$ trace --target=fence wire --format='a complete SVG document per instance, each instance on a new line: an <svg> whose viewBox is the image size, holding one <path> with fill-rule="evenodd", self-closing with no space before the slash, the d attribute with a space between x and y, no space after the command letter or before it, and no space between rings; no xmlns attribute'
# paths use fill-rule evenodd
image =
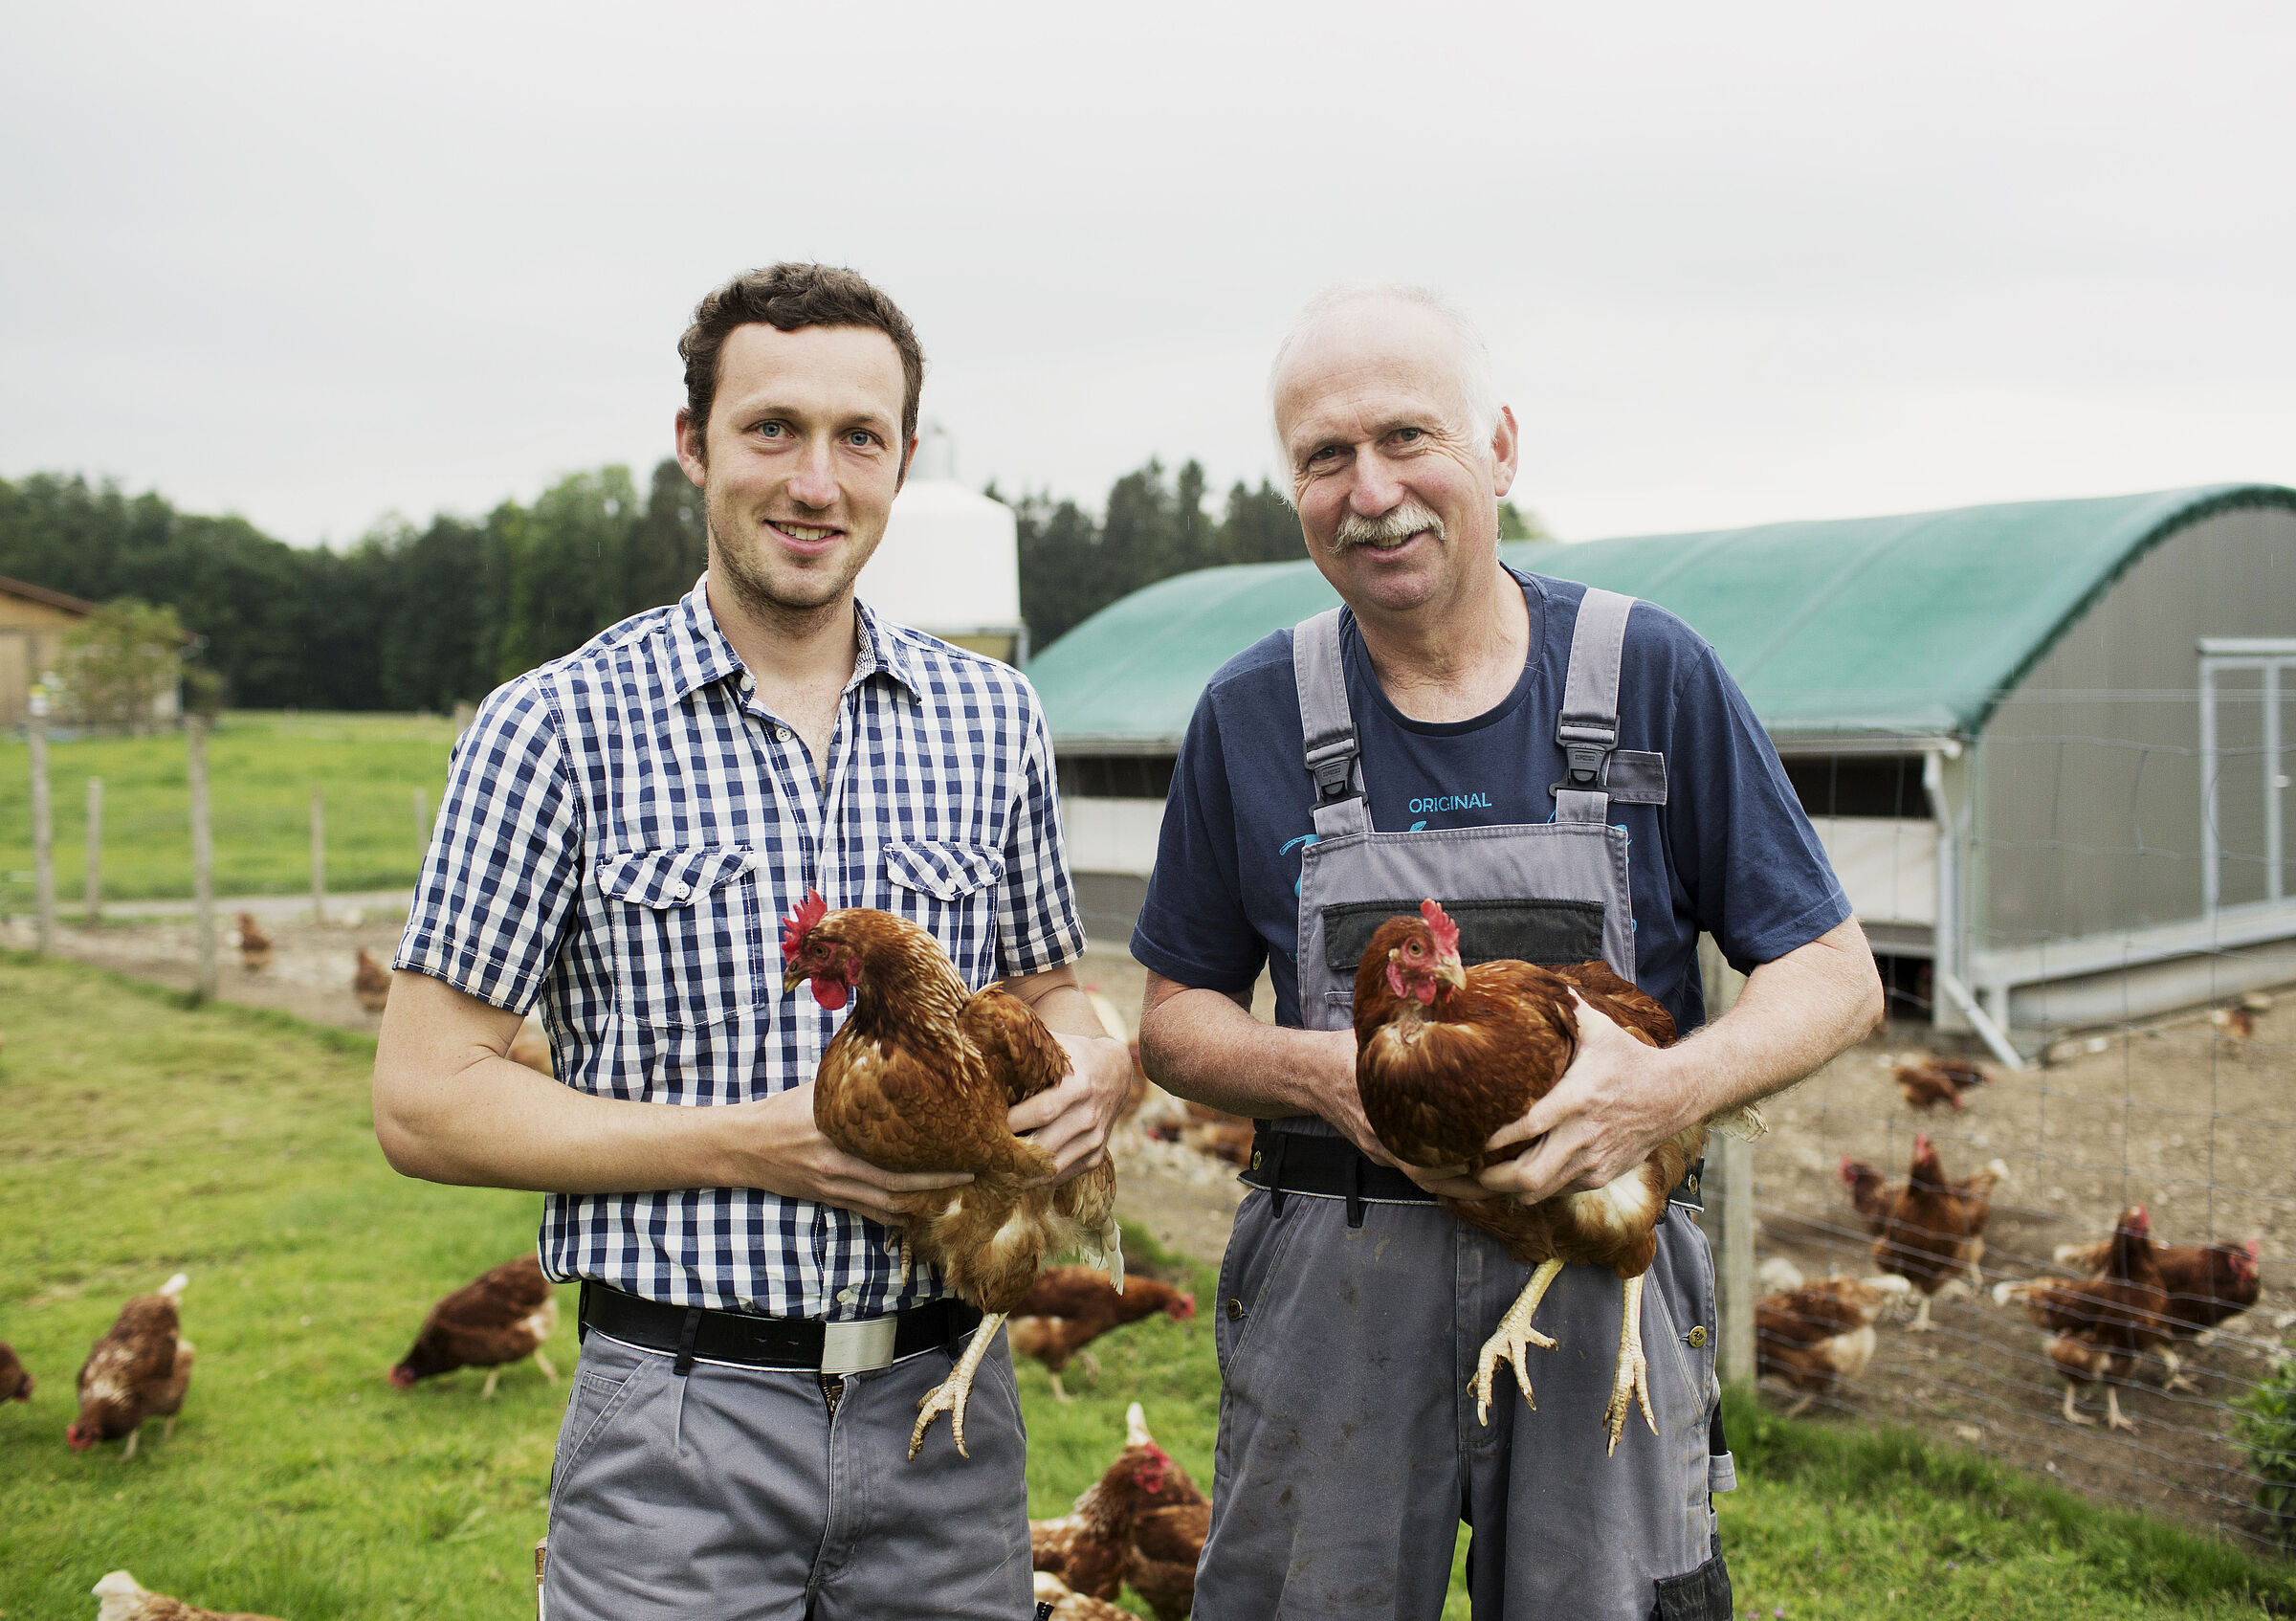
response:
<svg viewBox="0 0 2296 1621"><path fill-rule="evenodd" d="M2122 967L2015 987L2009 1033L2032 1067L2012 1071L1970 1036L1932 1030L1938 989L1929 956L1889 952L1890 930L1874 929L1891 1001L1888 1037L1854 1050L1767 1107L1774 1131L1754 1151L1757 1258L1771 1266L1767 1285L1837 1274L1869 1278L1885 1271L1874 1232L1853 1204L1843 1163L1863 1161L1887 1179L1908 1177L1916 1133L1926 1133L1954 1182L1998 1162L2008 1173L1993 1190L1977 1288L1949 1284L1932 1301L1931 1331L1915 1333L1904 1299L1881 1310L1868 1366L1808 1398L1810 1408L1848 1420L1904 1422L2094 1495L2267 1548L2288 1545L2290 1523L2259 1504L2260 1490L2277 1484L2241 1441L2244 1401L2274 1374L2296 1319L2296 992L2288 954L2286 933L2229 949L2205 938L2172 961L2134 950ZM1965 864L1948 902L1964 947L2034 954L2045 971L2052 952L2206 920L2241 901L2252 918L2296 889L2281 850L2279 799L2289 783L2274 725L2228 745L2223 694L2213 745L2047 730L1987 740L1958 807L1931 800L1912 756L1878 790L1870 761L1849 781L1816 761L1790 763L1796 786L1830 845L1903 852L1904 870L1868 859L1863 910L1886 911L1936 878L1918 823L1948 829ZM2054 1257L2061 1247L2102 1243L2134 1205L2144 1205L2158 1245L2258 1244L2262 1279L2255 1304L2194 1342L2167 1343L2194 1388L2169 1388L2170 1365L2151 1351L2121 1378L2076 1387L2074 1422L2064 1416L2065 1380L2021 1302L1993 1299L1998 1282L2084 1276ZM1900 1094L1894 1072L1941 1053L1976 1057L1990 1082L1918 1109ZM2108 1388L2131 1430L2107 1427ZM1893 839L1876 816L1913 831Z"/></svg>

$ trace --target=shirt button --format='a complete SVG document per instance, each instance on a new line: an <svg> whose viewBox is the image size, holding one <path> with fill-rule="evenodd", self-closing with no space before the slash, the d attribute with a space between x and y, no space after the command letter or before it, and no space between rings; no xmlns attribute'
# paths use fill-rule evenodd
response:
<svg viewBox="0 0 2296 1621"><path fill-rule="evenodd" d="M692 884L681 884L676 891L676 899L683 900L690 899L693 893Z"/></svg>
<svg viewBox="0 0 2296 1621"><path fill-rule="evenodd" d="M753 692L755 688L755 680L752 675L744 673L740 681L740 687L745 693Z"/></svg>
<svg viewBox="0 0 2296 1621"><path fill-rule="evenodd" d="M1231 1321L1241 1321L1246 1315L1245 1308L1240 1299L1231 1298L1226 1301L1225 1312Z"/></svg>
<svg viewBox="0 0 2296 1621"><path fill-rule="evenodd" d="M858 1297L857 1288L848 1287L838 1292L836 1298L841 1304L850 1305L856 1303Z"/></svg>
<svg viewBox="0 0 2296 1621"><path fill-rule="evenodd" d="M1688 1343L1694 1349L1703 1347L1707 1339L1707 1330L1702 1324L1691 1328L1687 1336Z"/></svg>
<svg viewBox="0 0 2296 1621"><path fill-rule="evenodd" d="M786 743L790 740L791 734L787 727L777 725L774 730L777 740Z"/></svg>

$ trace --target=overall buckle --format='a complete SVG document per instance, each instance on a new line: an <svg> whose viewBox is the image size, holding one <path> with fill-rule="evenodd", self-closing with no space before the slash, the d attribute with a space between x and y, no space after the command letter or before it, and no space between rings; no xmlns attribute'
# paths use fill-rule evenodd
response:
<svg viewBox="0 0 2296 1621"><path fill-rule="evenodd" d="M899 1318L896 1314L863 1321L824 1322L820 1372L828 1375L839 1375L877 1369L892 1365Z"/></svg>

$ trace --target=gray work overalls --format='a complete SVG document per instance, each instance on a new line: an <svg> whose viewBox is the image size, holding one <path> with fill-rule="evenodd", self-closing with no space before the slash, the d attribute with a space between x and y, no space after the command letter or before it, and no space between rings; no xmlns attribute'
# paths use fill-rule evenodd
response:
<svg viewBox="0 0 2296 1621"><path fill-rule="evenodd" d="M1391 1617L1433 1621L1445 1601L1459 1520L1473 1525L1468 1581L1476 1621L1694 1621L1730 1614L1709 1495L1732 1484L1726 1459L1710 1460L1710 1422L1716 1406L1712 1263L1691 1210L1669 1203L1644 1294L1643 1333L1657 1435L1633 1412L1614 1456L1605 1458L1603 1423L1621 1329L1621 1281L1607 1267L1569 1266L1539 1306L1535 1324L1560 1344L1529 1352L1534 1411L1501 1367L1488 1426L1468 1388L1479 1350L1530 1277L1500 1246L1431 1204L1253 1191L1245 1198L1223 1266L1216 1328L1223 1381L1213 1519L1197 1588L1198 1621ZM1621 655L1631 598L1589 588L1577 617L1557 730L1569 765L1550 824L1373 832L1342 668L1339 609L1303 622L1293 639L1308 768L1316 780L1315 840L1304 850L1299 897L1299 1000L1306 1029L1349 1029L1356 965L1378 923L1437 897L1461 925L1465 960L1585 961L1599 955L1631 980L1635 963L1626 832L1608 823L1610 798L1664 803L1664 760L1616 752ZM1278 1132L1336 1136L1328 1122L1307 1118L1272 1122Z"/></svg>

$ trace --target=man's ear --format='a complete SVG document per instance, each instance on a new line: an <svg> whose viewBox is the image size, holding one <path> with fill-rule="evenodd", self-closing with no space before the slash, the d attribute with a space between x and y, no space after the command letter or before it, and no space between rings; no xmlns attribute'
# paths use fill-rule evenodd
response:
<svg viewBox="0 0 2296 1621"><path fill-rule="evenodd" d="M689 481L697 488L706 487L706 433L704 425L695 425L687 410L681 408L676 413L673 429L676 459Z"/></svg>
<svg viewBox="0 0 2296 1621"><path fill-rule="evenodd" d="M1506 497L1517 473L1519 456L1519 432L1510 407L1501 406L1490 447L1493 456L1494 495L1500 498Z"/></svg>
<svg viewBox="0 0 2296 1621"><path fill-rule="evenodd" d="M910 436L903 452L900 469L896 478L896 495L903 486L920 441L918 435L913 433Z"/></svg>

